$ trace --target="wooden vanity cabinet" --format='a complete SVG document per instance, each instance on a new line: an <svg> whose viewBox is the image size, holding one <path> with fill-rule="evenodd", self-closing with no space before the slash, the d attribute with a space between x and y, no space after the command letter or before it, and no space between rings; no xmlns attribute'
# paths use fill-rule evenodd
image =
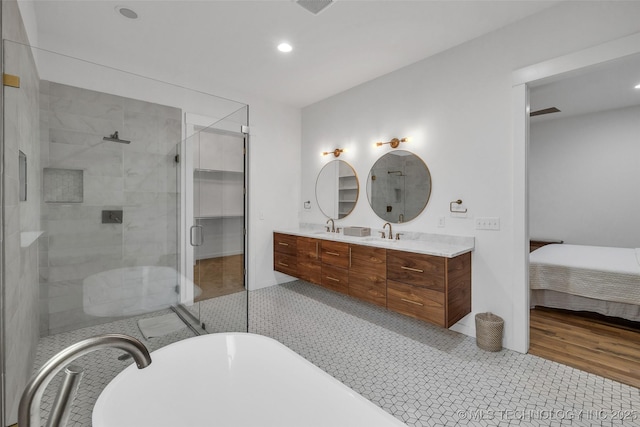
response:
<svg viewBox="0 0 640 427"><path fill-rule="evenodd" d="M471 253L466 253L453 258L449 258L392 250L387 250L387 308L417 318L428 321L447 328L454 324L471 311Z"/></svg>
<svg viewBox="0 0 640 427"><path fill-rule="evenodd" d="M400 313L448 328L471 312L471 252L451 258L416 253L278 233L274 233L274 269L281 272L324 287L389 309Z"/></svg>
<svg viewBox="0 0 640 427"><path fill-rule="evenodd" d="M341 242L322 240L321 245L321 259L322 263L321 270L321 285L329 289L346 294L349 294L349 276L350 254L349 244Z"/></svg>
<svg viewBox="0 0 640 427"><path fill-rule="evenodd" d="M348 291L350 296L384 307L387 305L387 264L386 249L352 244L350 245L351 255L351 264L349 270L349 286Z"/></svg>
<svg viewBox="0 0 640 427"><path fill-rule="evenodd" d="M274 270L296 277L298 277L297 266L297 237L288 234L274 233L274 246L273 250L274 254Z"/></svg>
<svg viewBox="0 0 640 427"><path fill-rule="evenodd" d="M321 271L321 258L320 254L321 240L305 237L297 237L297 264L298 278L316 284L321 284L321 280L322 276Z"/></svg>

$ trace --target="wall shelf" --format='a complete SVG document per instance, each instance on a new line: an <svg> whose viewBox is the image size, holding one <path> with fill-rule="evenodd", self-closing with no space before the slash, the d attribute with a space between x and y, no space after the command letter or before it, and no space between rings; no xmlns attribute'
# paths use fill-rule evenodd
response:
<svg viewBox="0 0 640 427"><path fill-rule="evenodd" d="M196 220L210 220L223 219L244 218L244 216L240 213L236 214L230 214L216 215L204 216L200 216L193 218Z"/></svg>
<svg viewBox="0 0 640 427"><path fill-rule="evenodd" d="M353 209L357 200L359 186L358 185L357 177L354 175L348 174L350 175L342 175L338 177L338 218L340 219L346 217Z"/></svg>
<svg viewBox="0 0 640 427"><path fill-rule="evenodd" d="M209 179L222 178L222 177L226 178L237 177L239 178L244 176L244 172L242 171L219 170L207 169L194 169L194 177L197 179Z"/></svg>

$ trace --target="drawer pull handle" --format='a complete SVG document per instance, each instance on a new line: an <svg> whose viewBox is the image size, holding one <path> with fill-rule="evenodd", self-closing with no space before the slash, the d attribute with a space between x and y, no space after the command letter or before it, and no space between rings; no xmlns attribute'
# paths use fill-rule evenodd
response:
<svg viewBox="0 0 640 427"><path fill-rule="evenodd" d="M332 281L339 282L341 281L339 279L328 276L326 276L327 279Z"/></svg>
<svg viewBox="0 0 640 427"><path fill-rule="evenodd" d="M340 256L340 254L338 253L326 251L325 253L329 255L338 256Z"/></svg>
<svg viewBox="0 0 640 427"><path fill-rule="evenodd" d="M287 267L289 267L289 265L285 263L281 262L280 262L277 264Z"/></svg>
<svg viewBox="0 0 640 427"><path fill-rule="evenodd" d="M288 246L289 246L289 244L284 242L278 242L279 245Z"/></svg>
<svg viewBox="0 0 640 427"><path fill-rule="evenodd" d="M403 266L401 266L401 268L409 271L421 273L424 273L424 270L414 268Z"/></svg>
<svg viewBox="0 0 640 427"><path fill-rule="evenodd" d="M421 306L424 306L424 304L419 302L406 299L402 298L401 299L402 301L413 304Z"/></svg>

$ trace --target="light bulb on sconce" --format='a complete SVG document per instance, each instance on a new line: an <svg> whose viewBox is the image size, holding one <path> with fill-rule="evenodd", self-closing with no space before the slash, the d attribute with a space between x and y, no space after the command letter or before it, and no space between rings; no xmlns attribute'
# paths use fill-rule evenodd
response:
<svg viewBox="0 0 640 427"><path fill-rule="evenodd" d="M384 142L376 142L376 146L378 147L383 145L388 144L393 148L397 148L400 144L402 142L409 142L411 141L411 137L406 137L401 139L395 138L391 139L390 141Z"/></svg>
<svg viewBox="0 0 640 427"><path fill-rule="evenodd" d="M339 157L341 153L342 153L346 150L337 148L335 150L331 151L323 152L322 155L325 156L333 153L334 157Z"/></svg>

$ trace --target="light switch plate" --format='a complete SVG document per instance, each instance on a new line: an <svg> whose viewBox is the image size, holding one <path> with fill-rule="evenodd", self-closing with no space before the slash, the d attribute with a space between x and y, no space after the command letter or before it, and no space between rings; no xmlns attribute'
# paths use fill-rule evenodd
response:
<svg viewBox="0 0 640 427"><path fill-rule="evenodd" d="M477 217L476 220L476 229L481 230L500 230L500 217Z"/></svg>

